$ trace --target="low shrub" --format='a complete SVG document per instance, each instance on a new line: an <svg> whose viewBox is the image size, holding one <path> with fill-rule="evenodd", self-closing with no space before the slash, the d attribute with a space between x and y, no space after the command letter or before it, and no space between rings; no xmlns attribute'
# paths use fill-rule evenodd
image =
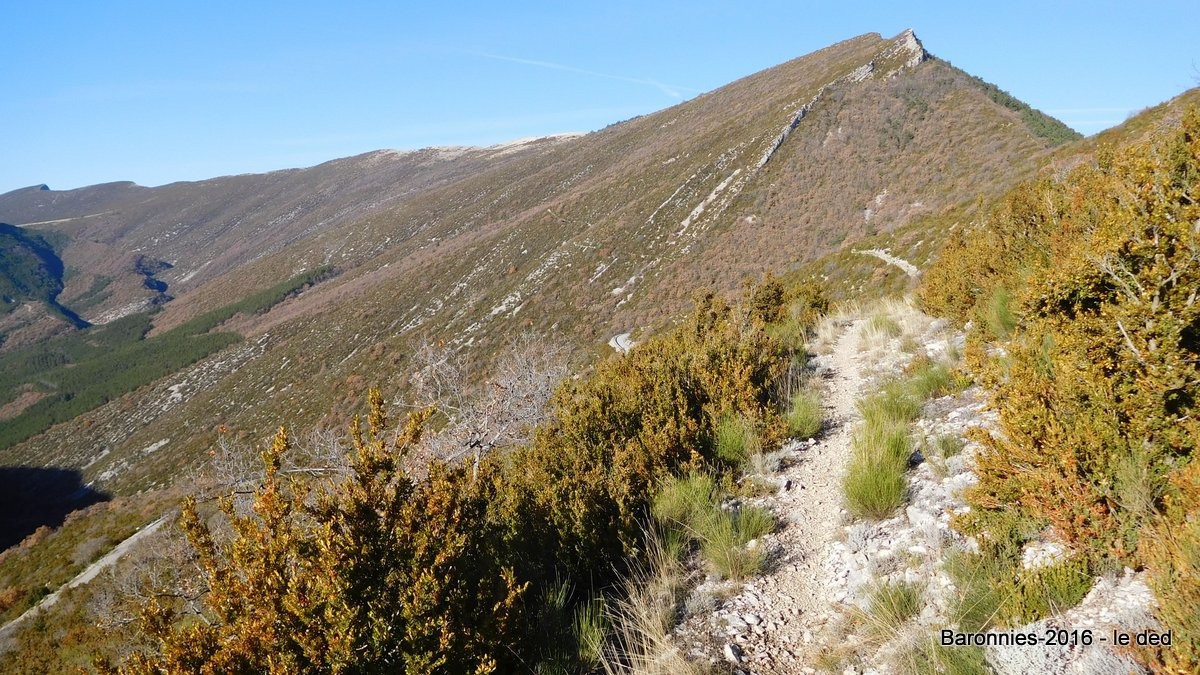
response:
<svg viewBox="0 0 1200 675"><path fill-rule="evenodd" d="M1156 517L1150 531L1142 537L1139 551L1151 570L1149 582L1158 600L1156 617L1173 631L1172 647L1148 650L1143 654L1156 672L1195 672L1200 670L1200 605L1200 495L1200 460L1194 459L1175 476L1165 500L1164 513Z"/></svg>
<svg viewBox="0 0 1200 675"><path fill-rule="evenodd" d="M1011 625L1039 620L1059 613L1078 604L1092 587L1093 580L1085 562L1077 559L1063 561L1043 567L1021 571L1016 578L1016 592L1007 594L1004 605L1007 622Z"/></svg>
<svg viewBox="0 0 1200 675"><path fill-rule="evenodd" d="M995 552L969 553L957 551L947 557L946 568L955 584L956 594L950 617L965 631L981 631L996 627L1020 625L1049 617L1078 604L1092 587L1093 579L1084 560L1075 558L1032 569L1023 569L1018 556L1002 556Z"/></svg>
<svg viewBox="0 0 1200 675"><path fill-rule="evenodd" d="M158 597L146 606L150 636L159 649L133 655L123 669L136 673L212 668L221 671L345 669L420 672L511 672L541 661L550 669L589 650L597 629L591 609L566 611L574 601L561 596L562 579L587 580L593 588L612 587L650 551L654 582L614 602L615 641L625 644L622 659L657 649L675 617L679 584L678 557L686 545L678 527L663 527L663 537L646 537L644 517L648 511L666 523L684 523L725 573L741 578L762 566L761 548L751 552L745 543L766 531L765 518L751 510L730 514L719 507L713 479L675 477L748 459L762 442L776 442L784 435L773 390L782 370L783 352L757 321L744 322L723 299L702 295L693 314L671 332L645 340L624 356L603 360L585 377L566 381L551 399L549 419L535 430L529 445L480 458L478 465L429 464L426 478L415 480L402 465L406 450L418 441L429 413L414 416L399 430L388 426L379 392L372 392L367 431L352 428L351 474L325 487L279 476L278 467L289 445L284 431L264 454L265 478L254 497L254 516L241 516L228 504L223 511L236 540L220 545L193 503L185 506L182 522L211 587L202 621L180 619L177 602ZM568 625L578 615L577 655L545 649L545 641L560 633L540 629L547 612ZM680 658L671 672L686 672L686 659Z"/></svg>
<svg viewBox="0 0 1200 675"><path fill-rule="evenodd" d="M921 304L962 324L972 321L965 358L990 390L999 416L999 434L983 438L975 461L979 483L966 492L972 511L959 521L962 528L981 542L1005 539L1015 519L1050 527L1079 554L1078 568L1057 569L1011 582L1045 588L1025 588L1027 605L1019 613L1041 614L1076 596L1086 584L1079 570L1102 571L1128 566L1148 568L1159 595L1161 621L1177 635L1170 650L1148 656L1155 664L1186 672L1200 667L1200 629L1179 600L1198 597L1189 510L1178 506L1182 477L1195 462L1200 429L1200 343L1197 339L1200 316L1199 202L1194 193L1200 171L1200 110L1191 107L1179 119L1122 148L1100 148L1095 161L1081 164L1065 175L1045 175L1011 190L969 233L951 238L938 261L925 275L920 292Z"/></svg>

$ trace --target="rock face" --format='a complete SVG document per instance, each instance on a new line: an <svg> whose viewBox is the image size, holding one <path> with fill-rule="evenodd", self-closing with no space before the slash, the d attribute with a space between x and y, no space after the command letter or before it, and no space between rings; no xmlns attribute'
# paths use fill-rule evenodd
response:
<svg viewBox="0 0 1200 675"><path fill-rule="evenodd" d="M625 332L612 337L608 342L609 346L619 353L623 354L627 353L633 347L635 343L631 338L631 333Z"/></svg>
<svg viewBox="0 0 1200 675"><path fill-rule="evenodd" d="M905 57L904 67L914 67L930 57L912 29L906 29L896 40L895 48L886 55Z"/></svg>

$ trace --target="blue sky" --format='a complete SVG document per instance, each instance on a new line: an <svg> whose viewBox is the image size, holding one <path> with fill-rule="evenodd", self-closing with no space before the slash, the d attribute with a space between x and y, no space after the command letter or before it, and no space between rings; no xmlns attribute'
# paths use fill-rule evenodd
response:
<svg viewBox="0 0 1200 675"><path fill-rule="evenodd" d="M1080 2L908 3L707 2L440 3L354 3L96 2L16 3L0 4L0 20L7 29L0 51L0 192L43 182L58 190L112 180L132 180L145 185L313 164L374 149L488 143L563 131L585 131L655 110L831 43L870 31L890 36L912 26L929 51L1057 116L1083 133L1093 133L1200 83L1200 40L1195 39L1196 0L1153 4Z"/></svg>

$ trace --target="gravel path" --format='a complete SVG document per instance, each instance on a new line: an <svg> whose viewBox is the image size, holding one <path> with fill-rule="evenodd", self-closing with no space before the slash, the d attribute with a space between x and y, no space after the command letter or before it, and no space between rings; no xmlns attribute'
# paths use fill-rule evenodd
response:
<svg viewBox="0 0 1200 675"><path fill-rule="evenodd" d="M779 506L784 508L790 546L783 561L784 567L792 565L787 574L777 575L781 590L791 589L798 605L804 612L824 611L834 599L824 597L827 586L821 583L821 556L831 537L837 532L842 521L842 481L850 453L853 430L860 418L856 404L862 393L863 382L858 363L858 335L864 321L856 321L842 334L830 355L816 357L815 363L823 377L823 400L829 430L819 442L804 452L802 460L784 473L784 479L792 481L792 488L780 495Z"/></svg>
<svg viewBox="0 0 1200 675"><path fill-rule="evenodd" d="M742 665L752 672L768 674L799 673L811 655L807 653L812 640L831 615L830 605L839 600L837 587L827 583L822 566L826 551L843 522L842 480L850 452L853 430L859 419L856 403L865 385L858 350L859 333L866 320L857 320L845 327L830 353L815 357L813 364L821 381L827 428L820 440L799 445L795 461L778 476L784 487L770 502L785 524L777 537L779 555L768 575L748 582L740 594L725 605L726 620L746 637L739 647Z"/></svg>
<svg viewBox="0 0 1200 675"><path fill-rule="evenodd" d="M142 528L116 546L106 554L92 563L67 583L16 618L0 627L0 639L6 638L14 628L43 609L47 609L57 603L64 591L88 583L104 570L113 565L124 555L140 540L158 530L167 521L167 516L163 516Z"/></svg>
<svg viewBox="0 0 1200 675"><path fill-rule="evenodd" d="M920 274L919 269L907 261L893 255L886 250L876 249L856 251L859 253L872 256L897 267L904 271L910 278L917 278Z"/></svg>

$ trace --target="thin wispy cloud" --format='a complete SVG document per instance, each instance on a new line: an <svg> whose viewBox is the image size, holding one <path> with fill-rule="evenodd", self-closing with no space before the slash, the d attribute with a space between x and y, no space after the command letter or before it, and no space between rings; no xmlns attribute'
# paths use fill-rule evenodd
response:
<svg viewBox="0 0 1200 675"><path fill-rule="evenodd" d="M589 70L558 63L486 53L479 53L478 56L494 60L503 61L594 77L655 87L668 96L675 99L683 99L684 93L697 94L702 92L700 90L664 83L653 79L632 77Z"/></svg>

